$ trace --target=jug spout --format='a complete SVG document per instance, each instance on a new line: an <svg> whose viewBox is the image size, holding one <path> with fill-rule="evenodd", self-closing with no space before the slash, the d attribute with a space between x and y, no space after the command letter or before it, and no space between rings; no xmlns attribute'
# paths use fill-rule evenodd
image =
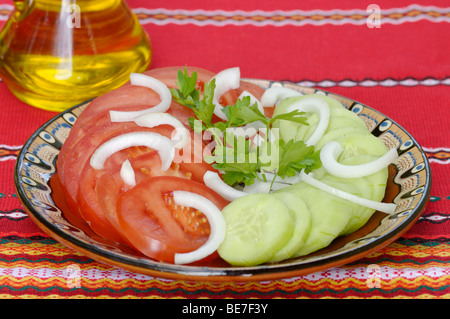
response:
<svg viewBox="0 0 450 319"><path fill-rule="evenodd" d="M61 111L111 90L127 82L131 72L143 72L149 67L152 57L150 39L124 0L25 0L23 1L14 1L15 11L9 18L0 35L0 75L12 93L21 100L33 106L55 111Z"/></svg>

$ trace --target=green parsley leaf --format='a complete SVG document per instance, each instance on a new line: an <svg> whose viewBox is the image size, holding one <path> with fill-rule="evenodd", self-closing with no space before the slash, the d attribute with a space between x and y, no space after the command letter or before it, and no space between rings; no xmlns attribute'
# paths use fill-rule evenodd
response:
<svg viewBox="0 0 450 319"><path fill-rule="evenodd" d="M177 76L177 80L176 84L179 89L171 88L170 89L173 99L177 102L190 108L194 108L196 104L199 99L200 94L199 90L196 89L197 73L194 71L190 77L188 73L187 68L185 68L184 73L180 70L178 71Z"/></svg>
<svg viewBox="0 0 450 319"><path fill-rule="evenodd" d="M305 114L305 112L297 111L299 110L295 110L288 113L283 113L273 116L270 120L271 124L272 123L277 120L283 120L292 121L301 124L305 125L309 125L306 118L307 117L301 116Z"/></svg>
<svg viewBox="0 0 450 319"><path fill-rule="evenodd" d="M315 150L314 146L308 146L302 141L296 141L290 140L286 143L282 140L280 140L280 151L279 164L277 172L277 175L282 178L294 176L298 172L304 169L308 172L321 166L320 157L320 152Z"/></svg>
<svg viewBox="0 0 450 319"><path fill-rule="evenodd" d="M241 99L238 99L234 105L230 105L226 106L222 109L223 113L227 116L227 127L234 127L241 126L260 120L264 121L264 124L267 124L267 119L258 109L256 103L250 106L250 97L246 96Z"/></svg>
<svg viewBox="0 0 450 319"><path fill-rule="evenodd" d="M193 110L197 119L203 123L203 130L211 126L211 122L215 106L212 101L213 101L215 86L215 79L205 84L203 97L200 101L201 91L196 87L197 77L197 73L195 70L190 77L186 67L183 73L180 69L177 74L177 80L176 84L178 88L171 88L170 90L173 98L176 102ZM190 118L188 121L192 129L194 129L194 119Z"/></svg>

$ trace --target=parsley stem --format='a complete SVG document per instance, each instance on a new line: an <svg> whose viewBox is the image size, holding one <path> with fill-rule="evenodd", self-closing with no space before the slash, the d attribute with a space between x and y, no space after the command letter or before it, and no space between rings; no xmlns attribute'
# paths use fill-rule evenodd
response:
<svg viewBox="0 0 450 319"><path fill-rule="evenodd" d="M269 191L271 191L276 178L278 175L278 173L274 174L274 176L271 182L270 186Z"/></svg>
<svg viewBox="0 0 450 319"><path fill-rule="evenodd" d="M261 173L262 177L263 177L263 181L266 182L267 182L267 178L265 174L263 173Z"/></svg>

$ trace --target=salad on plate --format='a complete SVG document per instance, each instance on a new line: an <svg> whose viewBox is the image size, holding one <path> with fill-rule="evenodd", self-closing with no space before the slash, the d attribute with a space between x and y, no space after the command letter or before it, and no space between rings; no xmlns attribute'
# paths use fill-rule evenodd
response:
<svg viewBox="0 0 450 319"><path fill-rule="evenodd" d="M382 140L372 135L361 118L331 97L318 94L303 94L285 87L271 87L266 90L255 84L242 80L238 66L216 73L196 67L170 67L150 70L142 74L132 74L129 83L91 101L77 119L61 149L56 164L59 181L70 211L84 220L96 234L111 241L129 247L154 260L178 264L207 264L219 259L236 266L250 266L281 261L306 255L328 246L335 238L352 233L365 225L375 211L391 214L396 211L396 204L383 202L388 176L388 167L398 156L396 148L388 149Z"/></svg>

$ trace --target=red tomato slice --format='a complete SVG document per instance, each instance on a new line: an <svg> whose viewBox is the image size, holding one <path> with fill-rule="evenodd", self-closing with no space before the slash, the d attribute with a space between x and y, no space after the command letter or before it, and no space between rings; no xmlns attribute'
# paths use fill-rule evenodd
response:
<svg viewBox="0 0 450 319"><path fill-rule="evenodd" d="M177 164L173 164L169 170L163 171L160 169L161 165L159 155L156 151L143 147L132 147L113 154L105 163L105 168L101 170L97 170L92 168L89 163L86 163L81 176L77 196L77 201L79 213L82 217L97 234L103 237L119 243L127 243L120 234L115 210L115 206L118 198L121 194L132 187L125 184L120 175L120 171L122 164L125 160L129 160L136 173L136 180L137 182L149 176L174 175L187 178L187 174L183 175Z"/></svg>
<svg viewBox="0 0 450 319"><path fill-rule="evenodd" d="M79 214L88 224L94 232L103 237L118 243L127 243L120 234L115 226L110 223L99 204L96 190L98 182L104 175L108 175L108 172L113 171L119 172L123 162L134 154L139 154L150 151L144 148L132 148L115 153L106 160L104 169L100 170L96 170L91 167L89 162L86 164L81 175L76 200ZM125 191L127 187L123 183L119 183L115 180L108 181L111 188L116 190Z"/></svg>
<svg viewBox="0 0 450 319"><path fill-rule="evenodd" d="M177 206L172 201L172 191L177 190L187 191L199 194L211 200L220 210L229 203L203 184L183 178L168 176L147 178L121 196L117 204L117 214L121 230L131 244L139 251L149 257L160 261L173 262L175 253L180 253L192 251L200 247L209 237L209 224L205 216L200 212L188 207Z"/></svg>
<svg viewBox="0 0 450 319"><path fill-rule="evenodd" d="M125 122L121 123L110 123L100 127L96 127L89 131L82 140L79 141L72 149L70 155L66 158L65 162L62 162L60 168L64 174L60 178L65 190L69 207L76 210L76 198L80 181L80 175L85 165L89 160L94 151L103 143L112 138L121 134L136 131L148 131L155 132L170 138L173 130L172 126L163 125L152 128L146 128L140 127L133 122Z"/></svg>
<svg viewBox="0 0 450 319"><path fill-rule="evenodd" d="M91 101L86 108L80 115L72 128L69 136L65 142L59 154L58 167L62 182L64 182L64 164L67 156L71 156L72 148L94 127L98 127L110 122L109 113L110 110L135 111L146 109L159 103L161 98L151 89L139 86L133 86L129 82L121 87L105 94ZM169 67L165 68L154 69L144 73L157 78L169 87L176 87L177 72L185 67ZM187 126L189 126L187 119L195 116L194 112L188 108L179 104L172 102L170 109L166 112L176 117ZM203 89L205 82L209 81L215 74L202 68L187 67L189 74L196 70L198 74L197 83L198 88Z"/></svg>
<svg viewBox="0 0 450 319"><path fill-rule="evenodd" d="M184 71L185 67L190 76L195 70L197 73L197 88L203 90L204 84L210 81L211 78L215 76L214 72L201 68L197 67L185 66L172 66L174 67L154 68L143 73L158 79L165 84L170 88L176 88L177 76L179 70Z"/></svg>
<svg viewBox="0 0 450 319"><path fill-rule="evenodd" d="M117 219L117 215L115 205L119 196L132 187L124 183L120 175L120 171L122 164L125 160L129 160L135 174L136 184L149 177L160 176L176 176L182 178L191 179L203 183L203 176L207 170L214 170L211 165L204 162L200 163L180 162L179 164L174 162L168 170L164 171L161 170L161 161L158 152L144 147L132 147L113 154L105 163L105 168L101 170L97 170L92 168L89 162L86 162L85 166L80 176L78 191L76 201L78 207L78 211L84 220L88 222L92 229L101 236L117 242L122 243Z"/></svg>
<svg viewBox="0 0 450 319"><path fill-rule="evenodd" d="M93 118L96 114L113 109L129 108L131 110L138 110L156 105L160 102L160 96L154 91L145 87L132 85L128 82L122 86L92 100L86 108L80 115L75 123L74 128L80 127Z"/></svg>
<svg viewBox="0 0 450 319"><path fill-rule="evenodd" d="M120 232L119 222L117 217L116 204L120 196L131 188L130 186L125 184L120 174L120 166L109 170L100 176L94 186L89 188L90 196L92 200L91 205L92 209L87 212L99 215L103 215L116 230ZM188 179L192 177L192 173L180 169L180 165L173 163L167 171L161 171L161 161L157 151L150 151L134 158L128 157L135 174L135 179L137 184L148 177L161 176L175 176Z"/></svg>
<svg viewBox="0 0 450 319"><path fill-rule="evenodd" d="M135 107L135 109L128 109L135 111L144 109L156 105L160 102L160 98L158 94L149 88L132 85L128 82L121 87L94 99L80 115L76 122L75 128L80 127L98 113L107 110L120 110L124 107ZM184 67L169 67L153 69L143 73L156 78L170 88L176 87L178 69L183 71ZM197 86L202 89L204 84L210 80L215 74L204 69L192 67L187 67L189 74L197 70Z"/></svg>
<svg viewBox="0 0 450 319"><path fill-rule="evenodd" d="M265 91L265 89L255 84L246 81L242 81L241 80L239 89L236 89L238 97L243 91L247 91L253 95L259 100L260 100Z"/></svg>
<svg viewBox="0 0 450 319"><path fill-rule="evenodd" d="M96 114L90 120L85 122L83 125L78 125L82 123L77 121L76 121L62 147L58 156L57 168L61 179L64 180L64 165L66 158L72 156L73 148L79 142L88 135L99 127L104 127L112 125L109 114L109 110L105 110ZM124 110L136 110L135 106L129 106L124 108Z"/></svg>
<svg viewBox="0 0 450 319"><path fill-rule="evenodd" d="M74 151L74 148L80 141L99 127L104 127L112 125L109 114L109 110L104 110L93 115L89 121L85 121L82 125L77 120L72 128L70 133L63 145L58 156L57 168L60 175L61 180L64 181L64 164L67 158L71 156ZM189 128L188 120L187 119L195 116L194 112L188 108L175 102L172 102L171 108L166 112L176 117ZM122 108L123 111L136 111L148 108L148 105L142 106L136 106L127 106ZM123 124L113 124L119 127Z"/></svg>

